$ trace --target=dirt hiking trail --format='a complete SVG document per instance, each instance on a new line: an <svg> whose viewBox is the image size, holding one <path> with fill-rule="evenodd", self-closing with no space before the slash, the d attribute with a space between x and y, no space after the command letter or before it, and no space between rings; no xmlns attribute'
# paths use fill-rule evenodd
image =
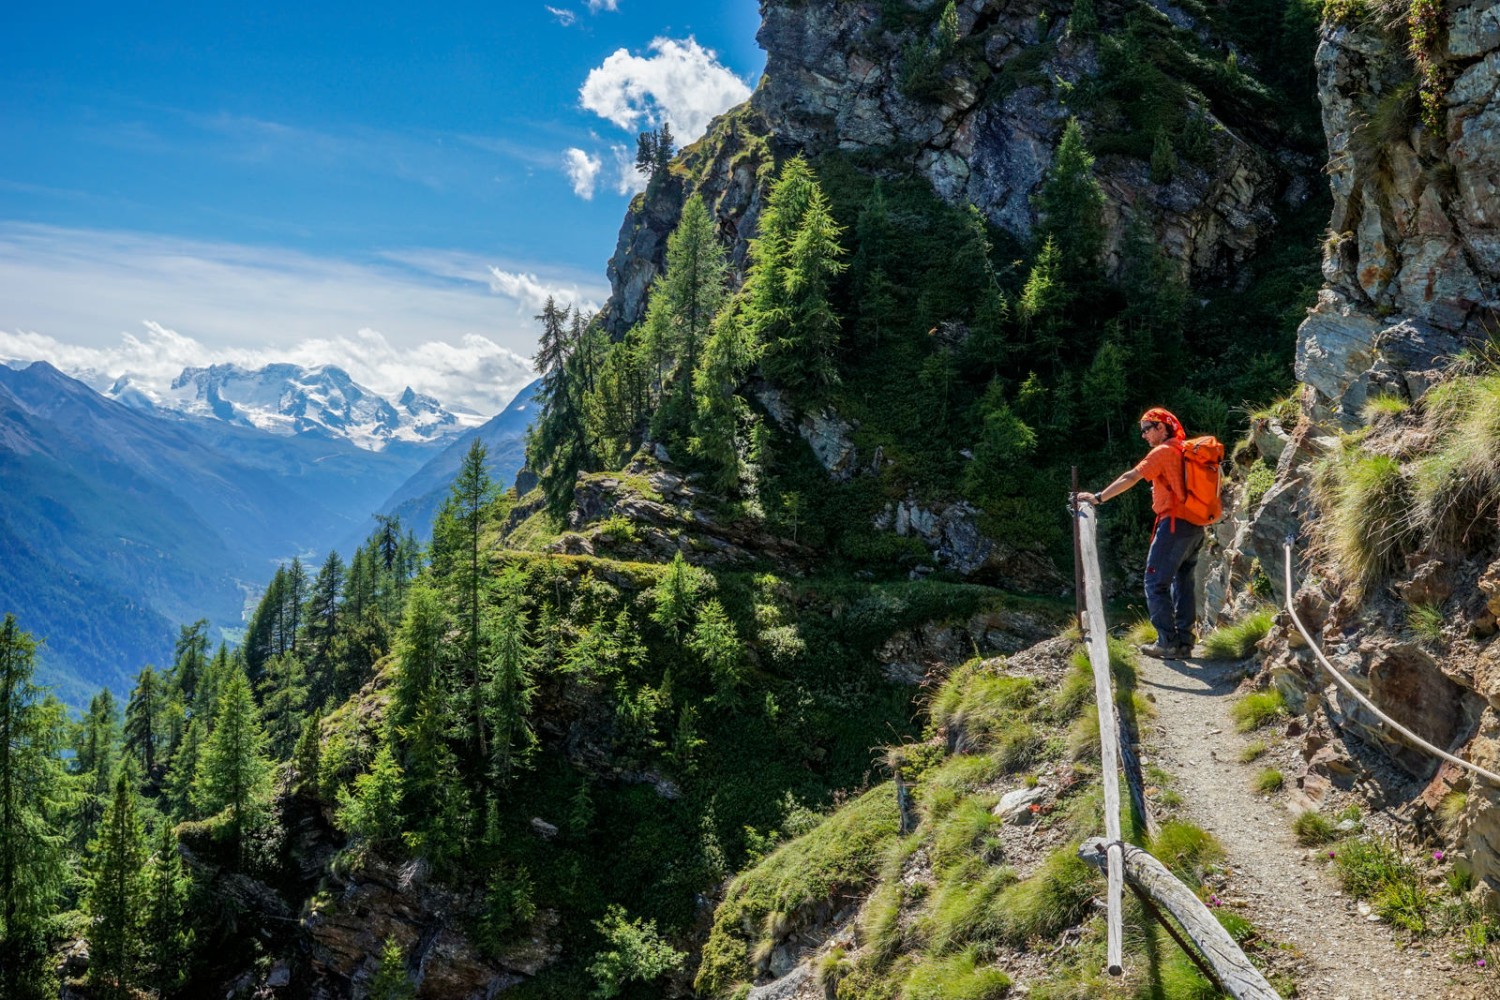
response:
<svg viewBox="0 0 1500 1000"><path fill-rule="evenodd" d="M1241 664L1201 659L1162 661L1140 656L1138 691L1155 702L1157 717L1142 724L1143 759L1171 773L1186 817L1215 835L1227 851L1228 882L1219 894L1230 906L1238 906L1263 934L1286 947L1284 955L1273 960L1275 970L1291 972L1298 982L1298 1000L1475 1000L1500 996L1500 979L1471 971L1447 955L1442 940L1405 945L1388 924L1371 922L1339 887L1318 850L1300 846L1293 836L1285 792L1264 796L1251 789L1252 777L1267 763L1241 764L1240 753L1256 738L1277 742L1269 729L1250 737L1237 732L1230 713L1236 687L1244 675Z"/></svg>

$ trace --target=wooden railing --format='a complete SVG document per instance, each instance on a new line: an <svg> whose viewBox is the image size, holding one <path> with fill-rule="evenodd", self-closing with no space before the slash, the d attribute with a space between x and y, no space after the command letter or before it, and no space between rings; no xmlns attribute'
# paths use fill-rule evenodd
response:
<svg viewBox="0 0 1500 1000"><path fill-rule="evenodd" d="M1122 886L1129 883L1153 917L1159 920L1189 956L1219 988L1240 1000L1279 1000L1279 996L1196 894L1147 852L1122 840L1118 773L1121 759L1137 760L1133 728L1119 726L1110 662L1097 541L1097 515L1092 504L1073 504L1076 546L1084 587L1080 621L1092 669L1099 717L1102 774L1105 802L1105 837L1088 839L1079 849L1081 859L1103 870L1107 881L1107 967L1112 976L1123 973ZM1135 765L1126 768L1132 779L1132 800L1143 822L1150 828L1151 821ZM1161 914L1161 908L1171 915L1181 931ZM1123 742L1121 733L1131 734Z"/></svg>

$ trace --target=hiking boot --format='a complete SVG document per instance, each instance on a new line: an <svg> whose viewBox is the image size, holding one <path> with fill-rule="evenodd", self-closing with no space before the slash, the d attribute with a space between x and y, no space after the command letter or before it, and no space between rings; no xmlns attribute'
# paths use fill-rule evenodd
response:
<svg viewBox="0 0 1500 1000"><path fill-rule="evenodd" d="M1186 660L1191 659L1193 655L1194 645L1192 642L1187 644L1180 644L1174 648L1168 658Z"/></svg>
<svg viewBox="0 0 1500 1000"><path fill-rule="evenodd" d="M1164 659L1175 658L1177 654L1177 647L1164 645L1158 642L1138 646L1138 651L1143 655L1157 659Z"/></svg>

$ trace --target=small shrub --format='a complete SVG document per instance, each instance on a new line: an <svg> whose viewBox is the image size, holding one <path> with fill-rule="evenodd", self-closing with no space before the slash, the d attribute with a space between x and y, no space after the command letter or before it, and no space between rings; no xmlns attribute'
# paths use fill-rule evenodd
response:
<svg viewBox="0 0 1500 1000"><path fill-rule="evenodd" d="M1240 732L1250 732L1272 723L1286 714L1284 699L1279 689L1273 687L1263 691L1253 692L1245 696L1232 706L1231 714Z"/></svg>
<svg viewBox="0 0 1500 1000"><path fill-rule="evenodd" d="M639 541L639 534L635 524L631 519L620 514L613 514L598 524L597 530L600 537L614 544L631 544Z"/></svg>
<svg viewBox="0 0 1500 1000"><path fill-rule="evenodd" d="M1284 776L1280 770L1269 768L1261 771L1257 774L1253 782L1253 787L1258 794L1270 794L1280 791L1284 786Z"/></svg>
<svg viewBox="0 0 1500 1000"><path fill-rule="evenodd" d="M1254 740L1240 752L1239 759L1241 763L1251 763L1258 759L1266 753L1268 749L1267 744L1261 740Z"/></svg>
<svg viewBox="0 0 1500 1000"><path fill-rule="evenodd" d="M1263 460L1257 460L1248 470L1245 480L1244 507L1248 510L1254 510L1265 496L1275 484L1275 470Z"/></svg>
<svg viewBox="0 0 1500 1000"><path fill-rule="evenodd" d="M1293 824L1293 831L1299 844L1306 846L1315 846L1327 843L1335 839L1338 835L1335 825L1326 817L1313 811L1306 811L1297 816Z"/></svg>
<svg viewBox="0 0 1500 1000"><path fill-rule="evenodd" d="M595 923L595 927L604 939L606 947L596 954L588 969L596 984L593 996L607 999L619 995L629 982L649 982L668 972L681 967L687 955L668 946L657 931L654 921L630 920L620 906L611 906L602 920Z"/></svg>
<svg viewBox="0 0 1500 1000"><path fill-rule="evenodd" d="M1268 607L1262 607L1252 611L1239 621L1216 629L1203 640L1204 655L1211 659L1242 659L1251 655L1255 650L1256 645L1270 630L1275 611Z"/></svg>

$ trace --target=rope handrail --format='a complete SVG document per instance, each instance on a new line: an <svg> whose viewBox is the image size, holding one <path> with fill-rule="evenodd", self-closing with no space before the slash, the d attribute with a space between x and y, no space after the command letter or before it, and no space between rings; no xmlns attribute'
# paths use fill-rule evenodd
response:
<svg viewBox="0 0 1500 1000"><path fill-rule="evenodd" d="M1292 571L1294 537L1289 534L1284 541L1286 594L1285 605L1292 622L1322 666L1339 686L1382 722L1398 732L1418 748L1471 772L1500 787L1500 775L1439 748L1414 733L1381 710L1332 664L1313 639L1295 611Z"/></svg>

